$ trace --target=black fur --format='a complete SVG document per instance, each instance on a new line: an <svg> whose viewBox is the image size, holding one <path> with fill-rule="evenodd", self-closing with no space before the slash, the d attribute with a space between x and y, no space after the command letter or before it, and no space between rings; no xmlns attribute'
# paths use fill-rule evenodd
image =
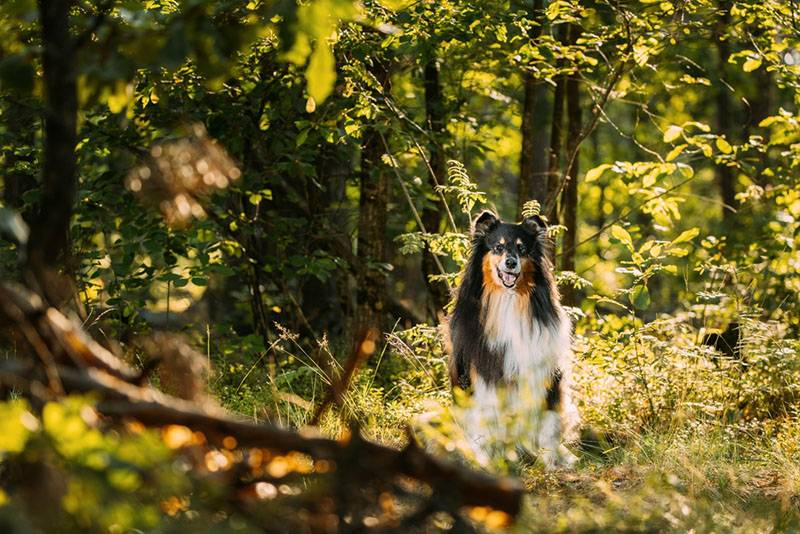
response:
<svg viewBox="0 0 800 534"><path fill-rule="evenodd" d="M467 389L471 384L473 371L489 384L495 384L503 380L503 356L489 349L487 343L482 322L483 268L483 257L490 252L490 246L504 237L507 243L514 243L520 238L525 246L524 255L529 257L534 265L534 289L529 296L533 315L532 320L538 320L548 326L553 325L559 318L559 304L549 256L550 243L544 221L538 216L528 218L520 224L509 224L501 222L492 212L483 212L475 220L472 235L473 239L472 250L458 293L455 309L449 323L452 352L450 362L450 374L452 385Z"/></svg>
<svg viewBox="0 0 800 534"><path fill-rule="evenodd" d="M547 389L546 398L546 408L549 410L557 410L560 404L561 398L561 388L560 388L562 377L562 373L560 369L557 369L554 373L551 383Z"/></svg>

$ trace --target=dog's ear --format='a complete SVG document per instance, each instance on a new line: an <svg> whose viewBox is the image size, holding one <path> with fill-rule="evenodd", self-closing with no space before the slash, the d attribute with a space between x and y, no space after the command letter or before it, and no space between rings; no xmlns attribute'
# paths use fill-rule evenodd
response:
<svg viewBox="0 0 800 534"><path fill-rule="evenodd" d="M497 216L491 211L485 210L477 216L472 225L472 236L475 237L484 236L496 227L500 222Z"/></svg>
<svg viewBox="0 0 800 534"><path fill-rule="evenodd" d="M536 234L541 230L547 230L547 225L545 221L541 216L537 215L533 215L524 219L522 223L522 227L526 230L531 233Z"/></svg>

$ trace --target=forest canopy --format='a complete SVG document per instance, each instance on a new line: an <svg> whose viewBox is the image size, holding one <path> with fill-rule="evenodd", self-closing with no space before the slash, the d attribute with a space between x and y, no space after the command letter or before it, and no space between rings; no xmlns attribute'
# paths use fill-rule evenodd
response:
<svg viewBox="0 0 800 534"><path fill-rule="evenodd" d="M800 117L800 17L793 2L712 0L528 1L7 0L0 7L0 530L13 532L90 531L482 531L508 527L537 532L655 531L780 532L800 529L800 340ZM472 247L471 224L487 208L511 223L537 214L546 224L558 289L573 326L574 390L582 420L576 467L552 472L508 449L486 461L471 455L453 415L468 398L449 384L443 333Z"/></svg>

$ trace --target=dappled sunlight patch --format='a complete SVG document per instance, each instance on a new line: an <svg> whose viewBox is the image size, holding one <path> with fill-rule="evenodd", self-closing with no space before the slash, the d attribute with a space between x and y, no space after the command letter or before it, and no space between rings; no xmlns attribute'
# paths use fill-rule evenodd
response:
<svg viewBox="0 0 800 534"><path fill-rule="evenodd" d="M473 507L469 509L468 514L469 518L476 522L484 524L488 529L498 529L510 526L513 522L513 518L503 511L495 510L489 507Z"/></svg>

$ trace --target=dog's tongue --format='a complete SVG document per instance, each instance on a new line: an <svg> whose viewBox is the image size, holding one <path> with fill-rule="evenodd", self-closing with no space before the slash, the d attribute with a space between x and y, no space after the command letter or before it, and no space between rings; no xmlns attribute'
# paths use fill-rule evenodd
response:
<svg viewBox="0 0 800 534"><path fill-rule="evenodd" d="M514 284L516 280L517 276L514 274L503 272L501 270L500 275L503 282L506 286L510 286Z"/></svg>

